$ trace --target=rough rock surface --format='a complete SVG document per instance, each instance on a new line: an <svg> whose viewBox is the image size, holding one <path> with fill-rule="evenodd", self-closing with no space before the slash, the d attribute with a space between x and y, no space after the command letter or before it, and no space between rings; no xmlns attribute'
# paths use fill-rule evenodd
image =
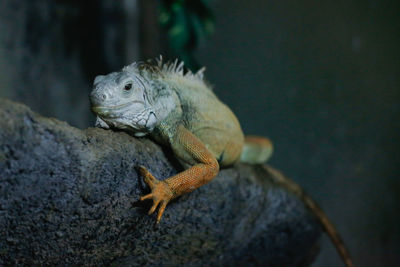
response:
<svg viewBox="0 0 400 267"><path fill-rule="evenodd" d="M239 164L224 170L209 184L170 203L159 226L154 225L155 217L146 215L151 203L138 203L138 198L149 191L135 170L136 165L145 165L156 177L166 178L179 170L165 151L150 140L134 138L123 132L91 128L81 131L55 119L41 117L25 106L5 100L0 100L0 185L0 265L97 265L114 264L120 266L151 265L187 265L191 266L210 265L308 266L316 254L318 241L321 231L314 218L297 198L274 183L270 173L262 167Z"/></svg>

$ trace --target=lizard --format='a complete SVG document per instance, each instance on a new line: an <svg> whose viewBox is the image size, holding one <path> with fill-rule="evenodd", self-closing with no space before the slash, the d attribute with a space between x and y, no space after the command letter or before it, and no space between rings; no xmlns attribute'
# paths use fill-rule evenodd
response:
<svg viewBox="0 0 400 267"><path fill-rule="evenodd" d="M212 180L216 176L221 168L229 166L238 161L253 164L263 164L269 159L273 151L272 143L268 138L244 135L238 120L229 107L220 101L204 78L204 67L195 73L189 71L185 71L183 62L177 61L164 63L161 56L156 61L136 62L124 67L119 71L95 77L92 91L90 95L91 109L96 116L96 126L107 129L120 129L128 132L137 137L149 136L156 142L171 149L175 157L185 170L162 181L155 177L143 166L138 167L139 172L143 177L152 192L141 197L141 201L152 199L153 203L148 214L153 214L158 207L156 222L159 223L167 205L171 200L183 194L189 193ZM353 266L349 253L336 229L327 217L314 201L304 193L301 187L272 168L268 168L275 178L276 182L282 185L300 198L316 217L334 244L338 252L348 267Z"/></svg>

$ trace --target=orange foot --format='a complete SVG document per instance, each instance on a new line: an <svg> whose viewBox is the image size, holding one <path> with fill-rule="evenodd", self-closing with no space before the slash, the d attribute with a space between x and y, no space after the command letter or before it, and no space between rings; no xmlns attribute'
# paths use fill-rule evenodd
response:
<svg viewBox="0 0 400 267"><path fill-rule="evenodd" d="M170 187L165 181L161 181L157 179L143 166L139 166L139 170L140 174L144 177L144 181L148 184L151 190L151 193L144 196L140 198L141 201L149 199L153 199L153 205L150 209L148 213L149 215L153 213L156 209L160 203L160 207L158 211L157 219L157 223L159 223L166 207L169 202L173 197L173 193Z"/></svg>

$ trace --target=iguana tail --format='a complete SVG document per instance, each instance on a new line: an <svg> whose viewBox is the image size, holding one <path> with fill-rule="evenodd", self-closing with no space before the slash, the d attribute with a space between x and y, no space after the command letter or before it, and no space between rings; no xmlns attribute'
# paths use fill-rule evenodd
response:
<svg viewBox="0 0 400 267"><path fill-rule="evenodd" d="M302 188L293 181L285 177L278 171L268 166L262 165L267 172L271 173L276 183L283 185L286 188L301 199L309 210L314 214L322 226L324 230L330 238L336 249L338 253L341 257L347 267L354 267L352 262L351 257L349 252L345 246L339 234L331 222L319 206L306 194Z"/></svg>
<svg viewBox="0 0 400 267"><path fill-rule="evenodd" d="M268 138L253 136L246 136L245 139L243 149L240 157L240 161L243 162L253 164L261 164L266 162L271 156L273 152L273 147L272 143Z"/></svg>

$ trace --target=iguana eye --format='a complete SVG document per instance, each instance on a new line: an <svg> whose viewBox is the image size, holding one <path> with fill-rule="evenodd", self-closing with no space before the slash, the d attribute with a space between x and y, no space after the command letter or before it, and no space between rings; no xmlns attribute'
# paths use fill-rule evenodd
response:
<svg viewBox="0 0 400 267"><path fill-rule="evenodd" d="M128 91L131 90L132 86L132 83L129 83L125 85L124 90Z"/></svg>

